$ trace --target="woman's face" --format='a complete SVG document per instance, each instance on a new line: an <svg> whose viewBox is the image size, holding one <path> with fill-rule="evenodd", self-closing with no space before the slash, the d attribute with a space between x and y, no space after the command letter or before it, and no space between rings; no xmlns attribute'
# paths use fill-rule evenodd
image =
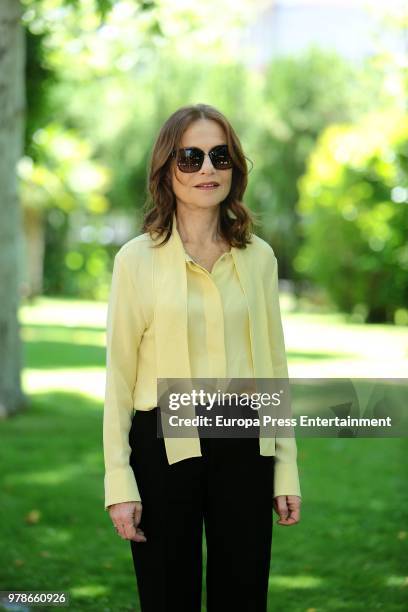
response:
<svg viewBox="0 0 408 612"><path fill-rule="evenodd" d="M214 168L208 155L206 155L201 169L193 173L183 173L178 169L175 158L172 162L171 167L172 188L178 202L190 206L204 208L216 207L228 196L231 186L233 169L218 170ZM179 147L197 147L207 153L215 146L228 143L223 129L216 121L205 119L199 119L191 124L184 133ZM197 187L200 183L215 182L219 185L213 189L201 189Z"/></svg>

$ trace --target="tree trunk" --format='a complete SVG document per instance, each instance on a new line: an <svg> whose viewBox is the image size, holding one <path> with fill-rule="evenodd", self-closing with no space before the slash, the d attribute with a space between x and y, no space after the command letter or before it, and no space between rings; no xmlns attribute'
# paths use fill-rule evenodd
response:
<svg viewBox="0 0 408 612"><path fill-rule="evenodd" d="M0 418L12 414L27 405L21 386L21 344L19 332L18 312L23 255L22 240L22 225L21 210L17 190L16 164L22 155L24 136L25 91L25 45L23 28L21 22L21 4L16 0L1 0L0 5L0 374Z"/></svg>
<svg viewBox="0 0 408 612"><path fill-rule="evenodd" d="M25 248L26 252L24 269L26 274L21 286L21 293L27 300L31 300L37 296L43 294L43 276L44 254L45 235L44 226L45 225L43 211L38 207L23 206L23 220L25 244Z"/></svg>

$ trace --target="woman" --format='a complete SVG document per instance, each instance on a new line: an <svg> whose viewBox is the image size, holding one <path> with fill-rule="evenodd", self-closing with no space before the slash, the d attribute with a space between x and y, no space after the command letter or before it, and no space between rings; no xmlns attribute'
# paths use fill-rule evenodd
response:
<svg viewBox="0 0 408 612"><path fill-rule="evenodd" d="M149 177L150 209L144 218L143 233L124 244L115 257L107 321L107 371L104 416L105 506L120 537L130 541L142 612L176 611L195 612L201 610L202 540L204 523L207 553L206 588L208 612L266 612L272 534L273 508L279 516L279 525L290 526L299 522L301 501L295 438L225 438L201 437L196 430L189 438L158 436L158 379L239 379L288 377L285 349L279 308L277 262L271 246L250 231L252 216L241 201L247 184L247 167L241 144L228 120L212 106L201 104L179 108L163 125L154 146Z"/></svg>

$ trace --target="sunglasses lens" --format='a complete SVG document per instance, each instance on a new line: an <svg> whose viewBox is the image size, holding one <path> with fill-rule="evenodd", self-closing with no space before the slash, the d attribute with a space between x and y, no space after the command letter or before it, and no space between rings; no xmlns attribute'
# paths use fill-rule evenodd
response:
<svg viewBox="0 0 408 612"><path fill-rule="evenodd" d="M211 157L213 165L217 169L228 169L232 168L233 164L232 159L229 154L228 147L224 145L214 148L211 153Z"/></svg>
<svg viewBox="0 0 408 612"><path fill-rule="evenodd" d="M184 172L196 172L201 168L203 160L203 153L199 149L193 148L185 148L179 150L178 154L177 163L180 170Z"/></svg>

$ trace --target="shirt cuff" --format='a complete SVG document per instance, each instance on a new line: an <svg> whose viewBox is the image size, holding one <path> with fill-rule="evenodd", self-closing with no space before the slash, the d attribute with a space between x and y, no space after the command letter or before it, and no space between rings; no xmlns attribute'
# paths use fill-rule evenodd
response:
<svg viewBox="0 0 408 612"><path fill-rule="evenodd" d="M129 464L129 468L122 468L110 471L105 473L104 483L105 489L105 511L112 504L133 501L141 501L140 495L132 467Z"/></svg>
<svg viewBox="0 0 408 612"><path fill-rule="evenodd" d="M275 462L274 479L274 497L281 495L296 495L302 498L301 494L297 463L293 462L288 463L277 461Z"/></svg>

